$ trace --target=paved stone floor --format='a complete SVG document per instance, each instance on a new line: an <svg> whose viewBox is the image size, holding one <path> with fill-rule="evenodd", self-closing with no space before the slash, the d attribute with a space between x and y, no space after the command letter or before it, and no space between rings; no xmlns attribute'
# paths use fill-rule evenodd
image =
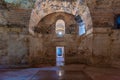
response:
<svg viewBox="0 0 120 80"><path fill-rule="evenodd" d="M81 65L69 65L71 66L67 66L60 68L62 67L54 67L38 68L33 68L17 69L13 69L5 68L7 69L1 68L0 69L0 80L120 80L120 69L108 68L103 68L93 67Z"/></svg>

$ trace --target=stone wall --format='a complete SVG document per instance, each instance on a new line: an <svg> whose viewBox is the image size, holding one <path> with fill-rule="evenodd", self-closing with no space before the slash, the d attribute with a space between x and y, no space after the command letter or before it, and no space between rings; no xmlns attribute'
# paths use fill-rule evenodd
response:
<svg viewBox="0 0 120 80"><path fill-rule="evenodd" d="M28 51L29 53L28 44L29 46L27 36L25 33L22 33L27 30L23 28L8 28L5 26L0 26L0 45L1 43L0 48L0 64L24 64L28 62L27 58L29 54Z"/></svg>
<svg viewBox="0 0 120 80"><path fill-rule="evenodd" d="M0 64L27 64L27 63L36 65L42 64L46 64L55 65L56 51L55 53L56 46L65 46L65 62L66 64L70 64L74 63L77 64L82 63L86 64L101 65L120 66L120 53L119 55L120 49L120 30L116 29L112 29L115 27L114 23L114 19L117 14L120 14L119 4L120 2L119 0L86 0L86 3L80 4L79 8L80 10L79 14L81 14L83 20L85 21L86 25L86 34L79 36L77 34L78 28L76 28L75 33L76 34L72 34L68 33L62 38L57 38L55 34L55 21L58 19L64 19L67 24L66 25L66 31L70 29L70 25L73 24L75 25L71 25L77 27L76 22L74 21L73 14L72 10L75 11L69 7L69 2L67 2L67 7L63 6L57 6L63 11L56 10L55 6L59 3L53 1L53 3L55 3L52 8L52 4L45 6L45 2L38 4L40 0L36 2L35 7L31 14L31 10L17 9L6 9L2 2L1 4L2 4L0 12ZM37 27L40 29L46 29L45 33L41 34L36 32L37 33L35 36L29 35L28 30L28 26L31 27ZM76 3L73 2L71 6L74 6ZM60 4L66 4L65 2L61 2ZM49 31L49 27L53 27L50 29ZM68 8L68 14L67 12L66 8L67 10ZM31 20L30 18L31 15ZM30 25L29 23L30 20ZM40 27L42 26L43 28Z"/></svg>
<svg viewBox="0 0 120 80"><path fill-rule="evenodd" d="M119 38L120 40L119 34L120 30L113 29L109 28L94 28L94 32L93 47L93 54L98 57L99 61L98 60L98 64L116 64L111 66L120 66L120 59L119 57L120 53L119 55L120 50L120 46L119 48L120 43Z"/></svg>
<svg viewBox="0 0 120 80"><path fill-rule="evenodd" d="M86 28L87 30L92 28L92 21L89 9L87 6L85 1L83 0L82 1L78 0L61 1L51 0L47 1L37 0L35 4L35 7L32 11L30 21L29 27L29 31L33 36L34 34L33 28L40 22L38 21L40 21L46 16L50 14L58 12L62 12L67 13L73 15L80 15L86 26Z"/></svg>
<svg viewBox="0 0 120 80"><path fill-rule="evenodd" d="M104 65L106 64L114 66L118 66L120 65L120 61L118 57L119 55L119 47L120 49L119 42L119 34L120 30L114 29L115 28L115 24L114 22L116 15L120 14L120 8L119 10L120 2L119 0L90 0L92 1L88 1L88 6L90 10L92 18L93 24L93 52L92 50L93 56L93 63L98 65L99 64Z"/></svg>
<svg viewBox="0 0 120 80"><path fill-rule="evenodd" d="M0 12L0 64L23 64L28 63L28 58L27 58L29 54L29 50L28 48L29 44L28 43L28 38L27 40L28 36L28 26L30 15L31 10L17 9L7 10L1 9Z"/></svg>
<svg viewBox="0 0 120 80"><path fill-rule="evenodd" d="M56 63L56 47L59 46L63 46L65 49L65 64L67 64L74 63L74 62L76 63L79 61L76 61L77 59L77 57L75 61L75 59L75 58L72 58L74 56L75 57L77 56L78 46L77 47L78 43L77 45L78 39L78 28L77 24L74 19L74 16L73 15L61 12L57 13L53 13L46 16L40 21L36 27L37 28L37 32L36 30L35 32L37 36L34 37L36 38L32 38L31 36L30 41L31 39L30 45L31 45L29 49L30 49L30 53L31 59L30 63L39 64L37 65L42 64L46 64L55 65ZM65 32L66 34L62 37L57 37L55 29L56 27L55 25L57 20L58 20L61 19L65 21ZM71 61L73 60L73 62ZM69 60L70 59L72 60ZM69 62L70 61L72 62Z"/></svg>
<svg viewBox="0 0 120 80"><path fill-rule="evenodd" d="M19 9L15 9L7 10L1 9L0 12L0 25L9 25L7 26L12 25L12 27L16 27L16 25L19 27L28 27L29 23L30 16L31 12L31 10Z"/></svg>

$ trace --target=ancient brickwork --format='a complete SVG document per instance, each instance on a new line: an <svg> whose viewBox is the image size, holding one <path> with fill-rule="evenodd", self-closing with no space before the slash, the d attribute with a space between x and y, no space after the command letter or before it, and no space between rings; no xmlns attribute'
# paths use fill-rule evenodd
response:
<svg viewBox="0 0 120 80"><path fill-rule="evenodd" d="M49 14L56 12L63 12L75 15L78 14L81 16L86 25L86 29L88 29L92 28L92 22L89 10L87 6L83 0L83 2L78 0L79 1L71 1L73 0L69 1L63 1L49 0L47 1L37 0L35 6L35 7L32 12L31 15L30 23L29 25L30 33L33 34L34 34L33 29L38 23L40 20Z"/></svg>
<svg viewBox="0 0 120 80"><path fill-rule="evenodd" d="M76 63L81 63L99 65L120 66L120 53L119 55L120 49L120 30L118 29L113 29L113 27L115 27L114 23L114 19L117 14L120 14L120 0L77 0L81 2L79 2L72 0L61 1L57 0L37 0L34 7L32 11L28 9L13 8L9 8L8 4L6 5L3 0L1 1L0 2L0 64L25 64L27 63L36 65L45 64L55 65L56 51L56 46L65 46L65 63L68 64ZM65 21L65 29L66 33L63 38L58 38L55 33L55 24L58 19L61 19ZM80 36L78 34L78 26L75 20L74 19L74 15L77 15L75 14L79 14L84 22L86 27L86 32L84 35ZM33 35L28 34L28 27L30 33L33 33Z"/></svg>
<svg viewBox="0 0 120 80"><path fill-rule="evenodd" d="M28 43L28 26L30 15L31 10L17 9L10 10L10 11L5 9L5 10L3 9L1 10L0 11L0 45L1 43L0 48L0 64L23 64L28 63L28 58L27 58L29 54Z"/></svg>
<svg viewBox="0 0 120 80"><path fill-rule="evenodd" d="M8 11L10 10L0 10L0 18L1 16L0 20L1 26L2 24L5 25L12 25L25 26L27 27L29 23L30 16L31 10L19 9L11 9L13 10Z"/></svg>
<svg viewBox="0 0 120 80"><path fill-rule="evenodd" d="M29 51L28 46L29 46L28 39L28 35L27 37L28 31L27 32L26 28L18 28L18 26L11 26L11 28L6 26L0 26L0 45L1 43L0 48L0 64L23 64L28 63L28 59L27 57L29 56L29 52L28 54Z"/></svg>
<svg viewBox="0 0 120 80"><path fill-rule="evenodd" d="M90 46L90 52L91 50L90 54L92 51L92 59L89 60L94 64L101 65L99 64L103 65L110 64L108 65L116 66L116 65L119 66L120 62L120 58L118 57L119 55L120 50L118 49L120 48L119 45L120 45L119 42L119 30L115 29L114 30L115 24L114 25L115 16L119 14L120 14L119 11L120 12L119 6L120 1L118 0L90 0L92 1L88 1L88 6L90 10L92 18L93 24L93 28L92 32L93 30L92 43L92 49ZM86 43L87 43L89 39L85 38L82 41ZM80 47L85 46L86 48L89 46L84 44L79 46L82 46ZM113 65L114 63L115 65Z"/></svg>

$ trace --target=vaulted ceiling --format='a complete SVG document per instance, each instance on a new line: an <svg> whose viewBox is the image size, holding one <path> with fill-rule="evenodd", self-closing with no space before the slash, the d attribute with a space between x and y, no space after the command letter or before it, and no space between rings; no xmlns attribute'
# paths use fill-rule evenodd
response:
<svg viewBox="0 0 120 80"><path fill-rule="evenodd" d="M114 26L114 16L118 14L120 14L120 0L82 0L80 1L85 2L88 7L92 18L94 28L95 27L103 27L107 26L111 27ZM24 12L29 9L31 10L35 8L35 2L38 0L0 0L0 18L1 16L3 11L1 10L7 10L5 9L11 10L11 11L8 13L12 12L14 12L14 14L18 13L17 12L13 11L12 10L13 9L27 9L22 12ZM6 15L8 12L7 13L4 13L4 17L2 15L3 20L4 21L0 22L1 23L5 22L5 20L8 19L8 15ZM31 14L25 16L29 16L30 18ZM65 0L68 1L72 1L70 0ZM4 18L5 16L7 18L5 19ZM44 3L44 0L40 0L43 1ZM16 16L16 15L12 15L15 16ZM31 13L30 11L29 13Z"/></svg>

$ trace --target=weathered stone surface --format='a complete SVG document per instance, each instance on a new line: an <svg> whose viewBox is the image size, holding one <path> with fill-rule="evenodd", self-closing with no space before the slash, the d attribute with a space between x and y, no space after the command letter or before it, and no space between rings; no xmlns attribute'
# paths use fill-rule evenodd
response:
<svg viewBox="0 0 120 80"><path fill-rule="evenodd" d="M62 1L50 0L42 1L44 0L37 0L33 9L34 10L26 9L22 9L17 7L15 8L7 8L11 5L6 4L5 5L3 0L0 3L0 64L27 64L27 63L35 65L46 64L55 65L56 55L56 46L64 46L65 48L65 64L70 64L74 63L77 64L82 63L86 64L101 65L120 66L120 53L119 55L120 49L120 34L120 30L114 29L114 21L116 14L120 14L120 10L119 7L120 1L118 0L80 0L80 2L75 1L71 0ZM55 24L58 19L61 19L65 21L65 33L66 33L62 38L58 38L55 33ZM78 25L74 19L74 15L77 15L75 14L79 14L84 22L86 27L86 32L84 35L80 36L78 34ZM34 36L30 35L29 36L28 29L32 31L30 31L31 34L33 30ZM29 6L29 2L25 5L20 4L20 6L24 7Z"/></svg>
<svg viewBox="0 0 120 80"><path fill-rule="evenodd" d="M81 3L79 0L77 1L71 1L73 0L67 1L58 1L54 0L56 1L52 0L46 1L37 0L35 6L36 7L32 10L31 17L29 27L31 35L32 34L34 34L33 31L32 31L35 26L37 26L37 25L39 22L41 20L46 16L52 13L59 12L63 12L68 13L74 15L75 15L79 14L82 18L84 22L86 25L86 29L88 29L92 28L92 22L90 14L89 9L85 3L84 0L82 4Z"/></svg>
<svg viewBox="0 0 120 80"><path fill-rule="evenodd" d="M35 1L36 0L1 0L0 3L2 6L0 6L0 8L5 8L3 7L10 8L16 8L29 9L33 8Z"/></svg>
<svg viewBox="0 0 120 80"><path fill-rule="evenodd" d="M24 27L25 25L25 27L29 25L29 21L31 12L31 10L19 9L11 9L10 11L6 10L0 10L0 25L5 25L14 27L15 26L19 26L17 27L21 26Z"/></svg>

